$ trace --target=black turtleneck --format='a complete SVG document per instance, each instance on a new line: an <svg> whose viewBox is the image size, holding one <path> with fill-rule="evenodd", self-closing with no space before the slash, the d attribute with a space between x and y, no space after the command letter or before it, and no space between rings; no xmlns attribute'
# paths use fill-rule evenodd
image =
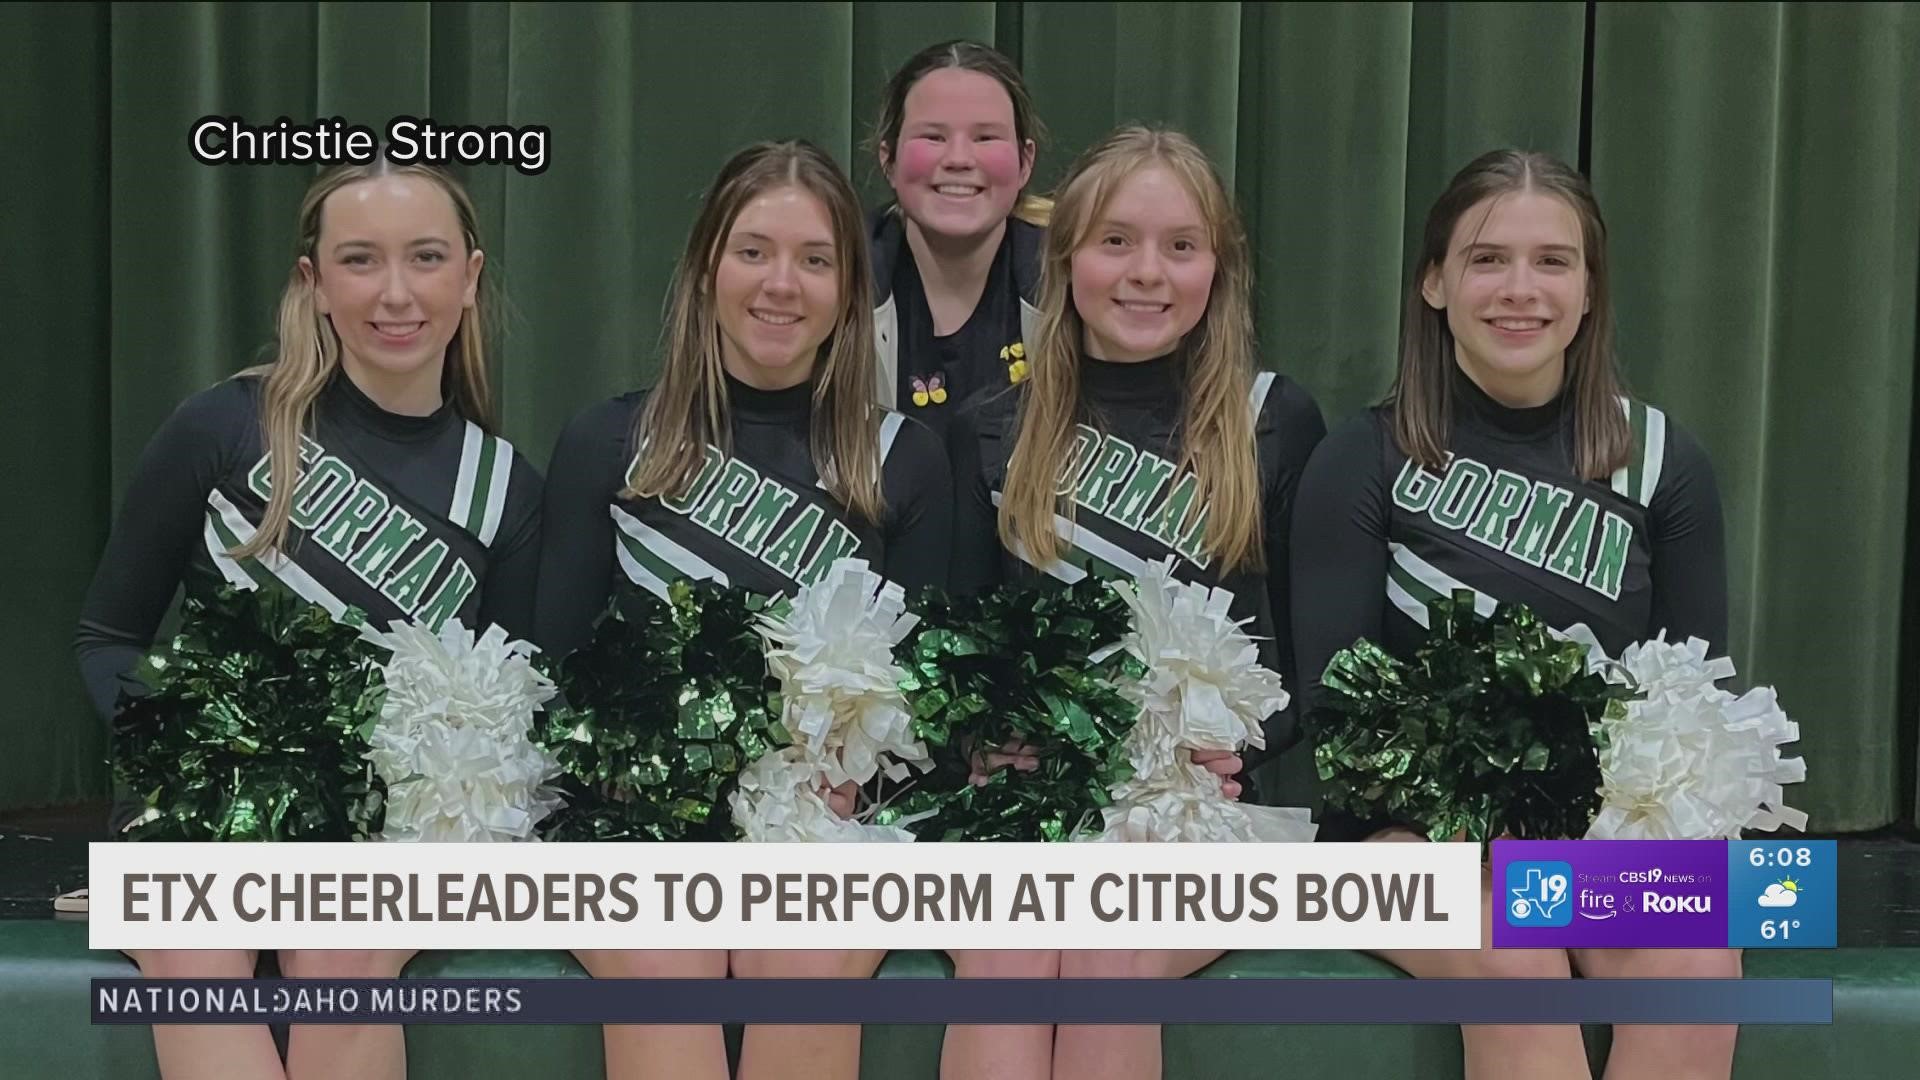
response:
<svg viewBox="0 0 1920 1080"><path fill-rule="evenodd" d="M179 587L201 597L225 583L290 589L347 620L362 617L376 627L414 617L438 627L453 618L476 630L497 622L518 637L530 634L538 563L540 476L511 445L462 418L450 402L426 416L404 416L384 410L339 372L315 401L292 524L281 548L287 559L234 559L227 554L261 522L270 490L268 459L259 424L259 378L238 376L187 399L154 435L137 464L81 613L75 649L90 696L103 718L110 718L120 689L139 689L127 676L148 649Z"/></svg>
<svg viewBox="0 0 1920 1080"><path fill-rule="evenodd" d="M1524 443L1546 438L1550 431L1566 436L1570 433L1571 411L1568 407L1569 396L1562 391L1538 406L1508 406L1491 397L1460 366L1456 365L1450 370L1451 396L1450 403L1472 426L1481 429L1489 438Z"/></svg>
<svg viewBox="0 0 1920 1080"><path fill-rule="evenodd" d="M1030 301L1037 284L1044 229L1010 216L977 304L965 322L949 335L936 335L924 284L906 236L905 218L894 208L875 215L870 234L876 278L876 303L892 306L895 385L885 402L923 423L943 437L951 415L975 392L1008 386L1009 361L1001 352L1022 340L1022 298Z"/></svg>
<svg viewBox="0 0 1920 1080"><path fill-rule="evenodd" d="M1452 380L1448 467L1438 473L1414 467L1395 444L1390 406L1375 407L1337 428L1317 449L1300 488L1293 543L1294 631L1299 669L1310 707L1320 690L1320 678L1333 655L1364 637L1405 658L1425 639L1425 599L1463 586L1476 592L1483 612L1498 603L1524 603L1555 629L1587 624L1611 654L1665 631L1670 640L1701 637L1718 652L1727 649L1727 588L1722 516L1712 465L1698 442L1658 410L1637 402L1624 404L1636 437L1628 468L1600 480L1582 478L1575 468L1576 415L1566 391L1539 407L1511 408L1497 402L1456 369ZM1326 839L1356 839L1367 829L1345 821L1321 830Z"/></svg>
<svg viewBox="0 0 1920 1080"><path fill-rule="evenodd" d="M730 408L743 423L792 426L801 431L807 430L812 408L813 385L808 381L788 388L770 390L754 387L728 374L722 373Z"/></svg>
<svg viewBox="0 0 1920 1080"><path fill-rule="evenodd" d="M969 591L1012 580L1066 580L1083 576L1120 577L1173 554L1178 577L1233 592L1235 617L1251 619L1248 631L1262 640L1263 660L1291 685L1289 545L1295 490L1310 453L1326 431L1320 411L1305 389L1286 377L1268 374L1258 380L1254 448L1261 494L1262 566L1244 565L1228 571L1197 537L1177 535L1188 475L1181 470L1180 429L1187 381L1179 357L1169 356L1132 364L1080 359L1081 436L1074 444L1074 496L1062 502L1061 515L1071 511L1073 524L1060 561L1041 569L1000 545L995 500L1003 488L1017 432L1017 411L1027 384L979 396L963 407L950 426L948 446L955 473L954 589ZM1283 751L1293 738L1290 710L1269 722L1267 755Z"/></svg>
<svg viewBox="0 0 1920 1080"><path fill-rule="evenodd" d="M1183 404L1182 384L1178 359L1171 355L1136 362L1108 362L1084 356L1079 360L1078 371L1083 399L1096 410L1129 409L1150 409L1165 422L1176 421Z"/></svg>
<svg viewBox="0 0 1920 1080"><path fill-rule="evenodd" d="M615 588L638 587L661 593L675 578L714 580L767 595L792 594L840 558L864 558L875 571L906 588L945 584L951 532L950 476L939 440L922 425L891 411L876 416L872 435L881 448L883 508L878 522L863 521L822 488L811 450L812 383L775 391L756 389L727 375L730 447L708 447L707 463L683 498L626 498L621 495L638 450L633 433L649 392L637 391L591 406L573 418L556 443L549 471L535 640L561 656L584 644Z"/></svg>

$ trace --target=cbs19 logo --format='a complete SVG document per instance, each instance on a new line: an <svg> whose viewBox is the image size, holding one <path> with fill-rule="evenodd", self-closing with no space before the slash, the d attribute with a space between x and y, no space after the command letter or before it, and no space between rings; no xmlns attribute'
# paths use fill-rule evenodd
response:
<svg viewBox="0 0 1920 1080"><path fill-rule="evenodd" d="M1573 906L1570 901L1571 866L1564 861L1515 861L1507 866L1505 906L1507 924L1516 927L1560 927L1570 925Z"/></svg>

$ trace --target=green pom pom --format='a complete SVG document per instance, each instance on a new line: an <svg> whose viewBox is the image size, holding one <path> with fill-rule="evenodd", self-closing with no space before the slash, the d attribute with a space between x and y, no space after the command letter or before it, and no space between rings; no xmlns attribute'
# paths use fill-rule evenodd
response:
<svg viewBox="0 0 1920 1080"><path fill-rule="evenodd" d="M769 607L767 598L705 582L677 582L668 601L635 588L621 587L597 622L591 642L561 662L554 676L561 699L548 705L539 739L555 752L563 768L567 805L542 824L544 838L559 841L640 840L724 841L736 838L727 801L741 770L769 750L792 742L780 721L781 708L776 686L768 673L755 619Z"/></svg>
<svg viewBox="0 0 1920 1080"><path fill-rule="evenodd" d="M129 839L177 841L345 841L376 833L382 825L384 788L360 757L367 749L365 732L381 711L381 650L361 640L355 627L333 621L324 610L279 587L243 591L227 586L209 598L186 600L180 630L169 642L151 651L137 670L151 690L139 695L122 694L114 725L114 772L119 781L145 796L146 814L125 834Z"/></svg>
<svg viewBox="0 0 1920 1080"><path fill-rule="evenodd" d="M1130 610L1107 583L1091 578L1065 588L1050 583L1006 586L970 598L949 597L933 590L922 594L914 607L922 620L906 644L904 690L916 719L916 734L937 752L938 770L878 820L885 825L915 812L931 815L909 826L921 840L1064 841L1087 829L1097 829L1112 786L1132 776L1123 743L1137 712L1116 689L1122 673L1138 673L1137 660L1117 649L1095 661L1094 653L1123 639L1130 624ZM968 784L968 753L1004 745L1016 739L1035 749L1040 767L1031 773L1002 769L979 788Z"/></svg>
<svg viewBox="0 0 1920 1080"><path fill-rule="evenodd" d="M1583 836L1599 806L1599 734L1601 717L1632 692L1587 671L1585 646L1559 638L1525 606L1503 604L1487 619L1476 615L1471 592L1432 602L1429 637L1405 663L1365 639L1334 656L1323 675L1324 700L1302 723L1315 744L1315 761L1329 808L1415 825L1437 840L1461 835L1483 843L1505 834L1521 839L1551 839Z"/></svg>

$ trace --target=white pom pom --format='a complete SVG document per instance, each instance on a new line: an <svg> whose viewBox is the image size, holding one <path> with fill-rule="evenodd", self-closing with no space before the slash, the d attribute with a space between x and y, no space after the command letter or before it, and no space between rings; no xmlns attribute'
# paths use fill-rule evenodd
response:
<svg viewBox="0 0 1920 1080"><path fill-rule="evenodd" d="M532 644L510 640L498 625L478 639L455 619L438 636L419 624L392 623L391 632L369 636L392 654L384 667L385 699L371 732L366 760L388 786L383 840L429 842L533 841L535 826L563 803L558 791L547 784L562 771L553 755L532 743L533 713L556 692L554 685L531 666Z"/></svg>
<svg viewBox="0 0 1920 1080"><path fill-rule="evenodd" d="M1628 648L1617 663L1596 662L1612 680L1637 687L1644 697L1610 713L1601 726L1608 742L1601 754L1602 807L1586 836L1595 839L1738 839L1743 829L1805 828L1806 813L1785 806L1783 786L1806 778L1803 758L1782 759L1780 747L1798 740L1798 726L1780 709L1772 688L1757 688L1737 697L1714 684L1736 673L1729 658L1707 659L1707 643L1694 637L1683 644L1666 642L1664 636Z"/></svg>
<svg viewBox="0 0 1920 1080"><path fill-rule="evenodd" d="M1098 839L1107 842L1242 842L1309 843L1318 832L1307 808L1252 806L1229 800L1221 792L1220 779L1199 766L1186 764L1149 782L1131 782L1115 786L1115 803L1104 810L1105 827Z"/></svg>
<svg viewBox="0 0 1920 1080"><path fill-rule="evenodd" d="M899 685L906 673L895 663L893 650L917 624L919 617L907 613L902 589L870 571L863 560L845 559L836 562L819 581L799 591L786 611L762 616L758 629L768 646L768 666L782 687L785 726L825 770L830 784L869 782L879 771L897 780L907 776L906 762L925 766L929 759L924 745L912 736L910 712Z"/></svg>
<svg viewBox="0 0 1920 1080"><path fill-rule="evenodd" d="M1101 839L1169 842L1244 841L1293 842L1312 839L1314 828L1305 809L1244 806L1225 798L1222 779L1190 761L1192 750L1238 751L1245 747L1264 747L1264 721L1290 701L1278 675L1260 665L1257 645L1231 617L1232 593L1176 580L1171 558L1148 567L1136 582L1112 585L1132 610L1132 625L1122 645L1147 667L1144 677L1123 683L1122 694L1141 710L1125 742L1135 778L1115 787Z"/></svg>
<svg viewBox="0 0 1920 1080"><path fill-rule="evenodd" d="M872 825L841 818L835 814L820 791L826 773L801 747L789 746L764 754L741 773L730 801L734 822L746 842L912 842L915 837L904 829Z"/></svg>
<svg viewBox="0 0 1920 1080"><path fill-rule="evenodd" d="M1245 746L1264 747L1264 721L1290 701L1278 675L1260 665L1257 645L1230 616L1233 593L1179 581L1172 575L1173 559L1150 565L1135 583L1117 582L1113 585L1133 612L1133 621L1123 646L1148 668L1145 677L1122 688L1127 697L1142 709L1141 724L1153 721L1180 744L1194 749L1237 750ZM1172 755L1158 739L1141 744L1148 772L1173 763Z"/></svg>

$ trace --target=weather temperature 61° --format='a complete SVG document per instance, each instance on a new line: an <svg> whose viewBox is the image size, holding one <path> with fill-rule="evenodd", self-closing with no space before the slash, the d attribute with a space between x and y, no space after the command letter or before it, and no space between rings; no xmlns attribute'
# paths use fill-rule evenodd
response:
<svg viewBox="0 0 1920 1080"><path fill-rule="evenodd" d="M1836 858L1835 842L1830 840L1729 842L1728 859L1728 946L1736 948L1833 948L1837 945Z"/></svg>

